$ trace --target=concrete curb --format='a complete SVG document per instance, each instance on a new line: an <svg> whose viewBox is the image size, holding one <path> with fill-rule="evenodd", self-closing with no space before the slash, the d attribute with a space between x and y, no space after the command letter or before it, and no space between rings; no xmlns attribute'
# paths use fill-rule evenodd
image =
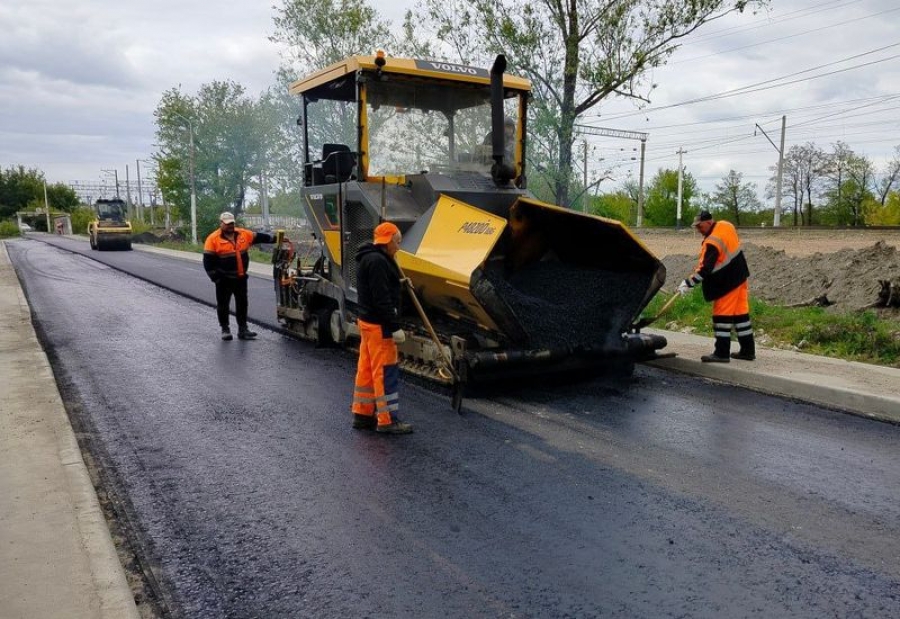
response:
<svg viewBox="0 0 900 619"><path fill-rule="evenodd" d="M659 368L716 380L762 392L818 405L885 422L900 423L900 369L826 357L790 350L768 348L756 345L756 361L750 362L734 360L727 364L704 363L699 360L702 355L712 352L713 340L711 336L701 336L689 333L648 329L647 332L664 336L669 344L662 352L674 352L676 356L652 361L647 363Z"/></svg>
<svg viewBox="0 0 900 619"><path fill-rule="evenodd" d="M0 515L0 545L3 549L4 566L0 567L0 615L8 619L62 616L69 618L139 619L140 616L59 393L50 363L34 333L30 308L10 262L5 243L0 240L0 377L0 433L4 438L4 448L0 458L0 491L5 496Z"/></svg>

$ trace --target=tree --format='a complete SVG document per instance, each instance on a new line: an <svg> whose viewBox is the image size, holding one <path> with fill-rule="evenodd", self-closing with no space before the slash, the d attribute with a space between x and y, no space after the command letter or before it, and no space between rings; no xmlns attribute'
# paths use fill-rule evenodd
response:
<svg viewBox="0 0 900 619"><path fill-rule="evenodd" d="M756 194L756 186L752 183L744 183L742 174L731 169L718 185L712 198L714 202L722 207L737 226L741 225L741 211L757 211L763 207Z"/></svg>
<svg viewBox="0 0 900 619"><path fill-rule="evenodd" d="M627 224L633 219L636 211L636 203L628 193L622 190L590 197L589 202L590 205L588 211L592 214L614 219Z"/></svg>
<svg viewBox="0 0 900 619"><path fill-rule="evenodd" d="M818 195L819 190L828 161L828 155L813 143L809 142L803 145L795 145L790 148L784 159L784 178L788 179L787 186L794 203L794 227L803 222L803 206L806 205L806 225L813 225L813 194Z"/></svg>
<svg viewBox="0 0 900 619"><path fill-rule="evenodd" d="M157 120L157 135L159 150L153 157L159 162L158 183L167 202L185 205L189 202L190 182L190 160L194 158L194 176L197 198L198 230L210 230L215 227L217 213L227 209L242 213L251 180L259 176L274 129L267 121L258 102L246 95L244 87L232 81L217 82L201 85L196 97L185 95L176 88L164 93L154 113ZM193 130L194 152L190 148L191 130Z"/></svg>
<svg viewBox="0 0 900 619"><path fill-rule="evenodd" d="M647 193L644 212L646 225L653 226L675 226L677 217L678 170L660 169L651 181ZM690 173L684 173L682 180L682 221L688 221L693 218L695 209L689 206L692 199L697 193L697 186L696 182Z"/></svg>
<svg viewBox="0 0 900 619"><path fill-rule="evenodd" d="M5 170L0 169L0 219L12 217L17 211L32 210L37 207L43 208L45 204L44 188L46 183L44 173L36 169L27 169L21 165L9 167ZM60 183L46 185L47 197L47 202L52 210L70 212L78 206L79 202L75 191L67 185Z"/></svg>
<svg viewBox="0 0 900 619"><path fill-rule="evenodd" d="M487 65L495 53L506 53L510 71L527 76L532 82L535 96L529 134L537 159L555 163L554 192L558 204L568 205L573 173L573 146L576 138L575 125L577 120L609 96L617 95L640 101L649 101L648 94L656 86L645 82L647 71L664 64L678 46L679 40L704 24L752 5L763 6L765 0L601 0L597 2L540 0L525 4L512 0L423 0L419 9L419 22L431 24L438 40L447 41L444 50L465 62L477 59Z"/></svg>
<svg viewBox="0 0 900 619"><path fill-rule="evenodd" d="M390 23L379 18L379 13L362 0L285 0L282 7L276 7L275 32L269 39L286 47L280 74L290 82L296 76L320 69L350 56L363 54L372 55L378 47L383 49L396 41L391 33Z"/></svg>
<svg viewBox="0 0 900 619"><path fill-rule="evenodd" d="M895 147L895 153L893 159L887 162L881 177L876 183L876 190L877 198L883 207L889 194L900 180L900 145Z"/></svg>
<svg viewBox="0 0 900 619"><path fill-rule="evenodd" d="M824 176L822 185L825 202L822 208L821 219L822 223L833 225L861 225L864 220L864 211L875 198L872 189L875 185L876 174L873 163L868 158L856 155L845 143L839 141L833 145L833 151L827 155L822 171Z"/></svg>
<svg viewBox="0 0 900 619"><path fill-rule="evenodd" d="M869 203L865 213L865 223L869 225L888 226L896 226L900 225L900 192L895 191L891 191L887 196L883 205L873 200Z"/></svg>

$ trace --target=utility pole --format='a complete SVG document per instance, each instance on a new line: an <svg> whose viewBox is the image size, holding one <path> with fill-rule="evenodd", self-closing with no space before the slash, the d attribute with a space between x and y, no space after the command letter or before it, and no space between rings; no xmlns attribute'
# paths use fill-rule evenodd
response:
<svg viewBox="0 0 900 619"><path fill-rule="evenodd" d="M196 197L195 174L195 159L194 136L193 123L189 118L173 112L174 115L186 121L189 125L190 139L190 165L191 187L191 226L192 244L197 245L197 214Z"/></svg>
<svg viewBox="0 0 900 619"><path fill-rule="evenodd" d="M263 218L263 224L268 231L270 229L270 224L268 194L268 182L265 167L261 172L261 207Z"/></svg>
<svg viewBox="0 0 900 619"><path fill-rule="evenodd" d="M679 150L675 152L679 155L678 174L677 202L676 225L676 229L681 229L682 211L683 180L683 173L682 156L685 152L681 146Z"/></svg>
<svg viewBox="0 0 900 619"><path fill-rule="evenodd" d="M782 194L783 172L784 151L786 128L786 115L782 115L780 147L774 145L775 144L761 126L757 124L755 125L769 141L779 154L776 177L776 199L774 208L773 227L779 227L780 223L782 207Z"/></svg>
<svg viewBox="0 0 900 619"><path fill-rule="evenodd" d="M47 190L47 185L45 180L43 186L44 190L45 208L46 212L47 232L51 234L53 233L51 226L50 209Z"/></svg>
<svg viewBox="0 0 900 619"><path fill-rule="evenodd" d="M140 160L136 158L136 170L138 186L138 208L139 218L143 223L143 214L142 191L142 187L140 171ZM151 212L151 219L152 217L152 210Z"/></svg>
<svg viewBox="0 0 900 619"><path fill-rule="evenodd" d="M126 202L129 213L133 216L135 215L133 205L131 198L130 187L129 167L126 163Z"/></svg>
<svg viewBox="0 0 900 619"><path fill-rule="evenodd" d="M623 130L610 128L598 127L576 124L575 129L581 133L627 139L636 139L641 141L641 156L639 182L638 207L636 222L637 227L641 227L643 223L644 199L644 181L645 145L649 135L648 133Z"/></svg>
<svg viewBox="0 0 900 619"><path fill-rule="evenodd" d="M644 205L644 166L645 156L646 138L641 140L641 162L639 176L638 210L637 214L636 223L636 227L642 227L643 223Z"/></svg>
<svg viewBox="0 0 900 619"><path fill-rule="evenodd" d="M582 201L582 212L586 213L587 192L588 182L588 148L586 140L583 140L583 170L584 194Z"/></svg>

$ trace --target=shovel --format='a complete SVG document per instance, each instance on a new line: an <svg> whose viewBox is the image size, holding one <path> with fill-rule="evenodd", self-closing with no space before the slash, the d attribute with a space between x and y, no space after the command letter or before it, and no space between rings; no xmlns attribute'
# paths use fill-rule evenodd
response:
<svg viewBox="0 0 900 619"><path fill-rule="evenodd" d="M404 275L401 269L401 276L408 289L410 297L418 313L440 353L447 370L451 375L453 380L452 388L451 403L452 408L459 414L461 412L463 397L463 385L458 374L454 370L451 360L447 357L443 347L428 317L418 299L411 280Z"/></svg>
<svg viewBox="0 0 900 619"><path fill-rule="evenodd" d="M663 316L671 307L680 295L676 292L663 306L655 316L642 318L631 327L636 331L639 330L655 322Z"/></svg>

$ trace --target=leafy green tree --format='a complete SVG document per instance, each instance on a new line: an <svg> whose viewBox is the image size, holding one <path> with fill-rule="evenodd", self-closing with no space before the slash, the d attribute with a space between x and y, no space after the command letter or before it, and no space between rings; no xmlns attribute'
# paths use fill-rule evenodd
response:
<svg viewBox="0 0 900 619"><path fill-rule="evenodd" d="M837 142L828 158L825 168L826 177L823 194L825 202L821 210L821 222L830 225L859 225L863 224L865 205L874 200L875 196L871 188L875 186L875 169L870 159L856 155L844 142Z"/></svg>
<svg viewBox="0 0 900 619"><path fill-rule="evenodd" d="M876 201L869 202L865 211L865 223L869 225L888 226L896 226L900 225L900 192L892 191L887 194L883 205Z"/></svg>
<svg viewBox="0 0 900 619"><path fill-rule="evenodd" d="M232 209L236 215L242 212L252 180L259 176L274 130L267 122L260 103L246 94L243 86L230 81L216 81L201 86L196 96L188 96L176 89L165 91L156 109L158 150L154 157L159 163L158 183L166 201L179 205L180 213L188 213L190 198L190 166L193 157L197 202L198 236L215 229L217 213ZM194 151L190 147L192 130Z"/></svg>
<svg viewBox="0 0 900 619"><path fill-rule="evenodd" d="M275 8L277 13L274 19L275 32L269 39L284 46L282 73L288 82L311 71L320 69L353 55L372 55L377 47L383 49L389 46L395 41L389 22L379 17L379 12L361 0L284 0L283 5Z"/></svg>
<svg viewBox="0 0 900 619"><path fill-rule="evenodd" d="M6 170L0 170L0 219L14 216L17 211L28 210L33 210L38 207L43 208L45 204L44 194L45 178L43 171L35 169L27 169L23 166L9 166ZM69 212L78 206L77 196L72 188L62 183L47 184L47 202L52 210Z"/></svg>
<svg viewBox="0 0 900 619"><path fill-rule="evenodd" d="M645 102L654 85L646 82L646 72L665 63L678 46L679 40L704 24L751 5L762 6L766 1L746 0L602 0L598 2L579 0L564 2L541 0L525 4L514 0L420 0L417 23L429 25L436 39L447 43L444 49L462 62L488 64L495 53L506 53L510 71L529 77L535 92L529 135L538 163L548 162L543 171L552 178L556 202L568 206L573 180L573 150L577 120L609 96L618 95Z"/></svg>
<svg viewBox="0 0 900 619"><path fill-rule="evenodd" d="M762 205L756 194L756 189L753 183L743 183L743 174L730 169L728 174L722 178L721 182L716 185L716 190L712 198L713 202L723 208L728 214L728 219L737 226L741 225L741 212L761 210Z"/></svg>
<svg viewBox="0 0 900 619"><path fill-rule="evenodd" d="M590 203L589 212L593 214L617 220L626 224L634 220L636 212L636 203L628 193L623 190L613 192L590 197Z"/></svg>
<svg viewBox="0 0 900 619"><path fill-rule="evenodd" d="M677 222L678 184L678 170L660 169L651 181L647 191L644 213L646 226L675 226ZM682 180L682 223L691 221L696 211L695 207L691 206L692 201L697 192L697 184L691 173L684 173Z"/></svg>

